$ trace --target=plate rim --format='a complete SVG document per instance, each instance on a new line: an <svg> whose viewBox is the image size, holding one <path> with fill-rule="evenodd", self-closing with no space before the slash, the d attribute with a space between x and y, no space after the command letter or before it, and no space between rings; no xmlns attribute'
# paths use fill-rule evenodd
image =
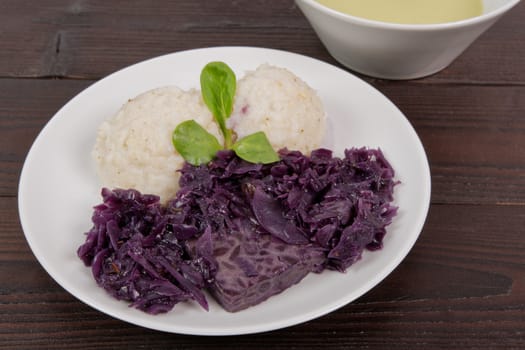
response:
<svg viewBox="0 0 525 350"><path fill-rule="evenodd" d="M351 73L327 62L308 56L293 52L269 48L249 46L214 46L178 51L169 53L144 60L122 68L102 78L91 84L63 104L46 123L35 138L24 160L18 184L18 209L22 230L33 254L39 263L53 279L59 285L70 294L83 303L109 316L131 324L160 331L180 334L203 335L236 335L257 333L275 330L303 323L323 316L352 302L376 286L396 269L412 249L423 229L430 208L431 190L431 174L427 155L420 139L410 121L393 102L375 87ZM309 60L316 64L326 65L339 70L348 78L356 79L359 83L380 96L387 103L403 117L412 135L416 140L425 165L424 190L424 201L422 209L423 214L419 216L415 226L418 231L411 243L403 246L404 250L401 254L396 255L395 260L390 264L390 268L383 269L381 274L374 275L370 283L361 285L357 292L352 292L358 296L347 300L338 300L330 302L321 310L315 310L290 317L257 327L247 325L233 331L204 330L188 327L181 329L175 329L137 322L122 317L114 310L106 310L91 302L85 300L71 291L66 285L60 276L55 273L54 269L42 255L31 235L27 230L27 219L26 214L23 210L27 197L25 183L28 175L27 165L31 162L36 149L47 131L54 123L58 123L63 117L63 111L83 95L96 88L105 80L112 79L122 72L153 61L183 54L197 54L201 52L210 50L257 51L263 51L271 54L288 55Z"/></svg>

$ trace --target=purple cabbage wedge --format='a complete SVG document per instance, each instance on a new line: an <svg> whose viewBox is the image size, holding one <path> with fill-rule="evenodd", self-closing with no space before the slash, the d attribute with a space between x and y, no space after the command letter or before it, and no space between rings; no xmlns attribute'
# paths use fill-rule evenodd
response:
<svg viewBox="0 0 525 350"><path fill-rule="evenodd" d="M286 243L273 237L248 218L235 218L233 222L232 231L225 235L213 235L213 256L217 263L218 267L214 280L209 286L209 290L218 302L229 312L235 312L260 303L273 295L277 294L302 280L311 271L320 272L325 260L325 255L322 249L310 244L295 245ZM188 245L191 256L198 257L199 253L194 253L193 242L189 240Z"/></svg>

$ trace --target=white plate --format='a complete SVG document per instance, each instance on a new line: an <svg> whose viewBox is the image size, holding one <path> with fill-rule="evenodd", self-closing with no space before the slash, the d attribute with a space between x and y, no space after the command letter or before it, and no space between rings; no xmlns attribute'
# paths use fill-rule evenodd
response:
<svg viewBox="0 0 525 350"><path fill-rule="evenodd" d="M415 131L404 116L386 97L369 85L345 71L315 59L287 52L260 48L238 47L217 47L180 52L159 57L128 67L97 82L79 94L58 111L37 137L25 161L19 185L19 213L26 238L34 254L45 269L62 287L85 303L109 315L134 324L158 330L177 333L208 335L230 335L268 331L304 322L328 313L354 300L375 286L399 264L414 244L424 224L430 201L430 172L425 152ZM395 188L395 203L400 209L384 240L384 250L369 252L345 274L327 271L319 275L311 274L297 285L259 305L237 313L227 313L209 297L211 311L207 312L195 303L177 304L171 313L153 316L146 314L112 298L96 285L90 271L75 254L85 238L84 234L91 226L90 219L93 206L101 201L99 185L90 156L97 128L102 121L111 116L130 98L146 90L165 85L176 85L184 89L199 86L199 74L205 63L222 60L232 67L238 78L264 62L287 68L299 76L318 92L325 106L330 121L325 144L339 154L346 148L354 146L380 147L396 171L396 178L402 182Z"/></svg>

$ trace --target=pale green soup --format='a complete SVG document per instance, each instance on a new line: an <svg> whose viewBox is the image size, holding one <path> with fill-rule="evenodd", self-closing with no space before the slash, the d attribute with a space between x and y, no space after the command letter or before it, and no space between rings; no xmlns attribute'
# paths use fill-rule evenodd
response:
<svg viewBox="0 0 525 350"><path fill-rule="evenodd" d="M320 3L337 11L368 19L386 22L408 24L430 24L443 23L457 21L481 15L483 11L483 7L482 0L316 0Z"/></svg>

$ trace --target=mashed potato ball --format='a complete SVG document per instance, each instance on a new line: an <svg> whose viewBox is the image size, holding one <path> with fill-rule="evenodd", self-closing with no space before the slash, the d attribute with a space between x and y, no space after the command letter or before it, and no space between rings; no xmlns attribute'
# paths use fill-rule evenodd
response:
<svg viewBox="0 0 525 350"><path fill-rule="evenodd" d="M99 128L95 145L92 153L102 186L112 188L132 188L146 194L157 194L163 203L174 196L178 190L179 172L185 162L172 145L172 131L183 121L193 119L215 136L221 144L224 142L218 126L209 110L202 100L201 92L197 90L185 91L173 86L154 89L144 93L128 101L114 117L104 122ZM325 133L325 115L321 101L313 89L288 70L268 65L262 65L254 71L248 73L238 81L233 113L227 122L239 138L264 130L275 151L285 147L291 150L299 150L306 154L320 147Z"/></svg>
<svg viewBox="0 0 525 350"><path fill-rule="evenodd" d="M254 71L248 73L238 81L232 116L228 120L228 126L234 130L239 138L249 135L258 131L264 131L275 150L287 147L290 150L299 150L306 154L321 146L325 133L326 118L322 102L314 90L298 77L286 69L265 64L260 66Z"/></svg>
<svg viewBox="0 0 525 350"><path fill-rule="evenodd" d="M103 186L111 188L133 188L145 193L159 195L164 203L174 196L178 188L179 174L177 170L181 169L184 162L183 158L176 152L172 143L172 132L178 124L186 120L193 119L218 138L219 142L223 142L222 136L211 114L202 100L200 91L196 90L184 91L176 87L162 87L144 93L128 101L118 112L114 117L104 122L99 128L95 146L92 154L95 160L99 177Z"/></svg>

